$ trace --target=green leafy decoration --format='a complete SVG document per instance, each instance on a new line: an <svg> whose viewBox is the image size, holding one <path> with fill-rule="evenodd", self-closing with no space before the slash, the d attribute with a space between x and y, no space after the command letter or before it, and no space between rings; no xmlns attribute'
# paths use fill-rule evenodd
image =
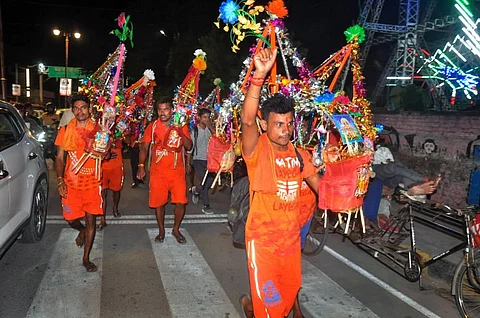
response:
<svg viewBox="0 0 480 318"><path fill-rule="evenodd" d="M111 31L110 34L113 34L119 38L121 42L125 42L128 39L132 48L134 47L133 38L133 24L130 20L130 16L129 15L125 17L125 20L121 29L116 29ZM115 21L116 21L120 20L119 19L118 17Z"/></svg>
<svg viewBox="0 0 480 318"><path fill-rule="evenodd" d="M355 25L350 27L344 32L346 39L348 43L352 42L356 40L358 43L362 43L365 39L365 37L366 37L364 28L359 25Z"/></svg>

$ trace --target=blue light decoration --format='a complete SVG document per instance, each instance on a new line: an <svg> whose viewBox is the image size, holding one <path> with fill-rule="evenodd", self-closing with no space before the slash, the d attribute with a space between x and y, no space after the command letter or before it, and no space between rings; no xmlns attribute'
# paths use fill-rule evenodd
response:
<svg viewBox="0 0 480 318"><path fill-rule="evenodd" d="M438 49L432 54L424 50L422 50L425 57L423 65L417 70L417 74L414 79L424 80L431 79L435 80L436 86L430 89L439 89L444 86L451 90L450 103L452 106L458 102L459 94L463 94L467 101L473 104L473 99L478 96L478 89L480 82L479 72L480 46L480 35L478 26L480 23L480 19L474 20L474 15L469 9L469 0L455 0L455 8L458 14L458 19L463 23L462 32L454 37L453 41L448 41L442 49Z"/></svg>

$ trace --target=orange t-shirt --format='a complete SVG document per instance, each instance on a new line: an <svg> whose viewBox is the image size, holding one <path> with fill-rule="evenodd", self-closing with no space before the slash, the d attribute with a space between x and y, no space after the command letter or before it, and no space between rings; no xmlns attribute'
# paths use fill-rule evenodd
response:
<svg viewBox="0 0 480 318"><path fill-rule="evenodd" d="M299 202L299 223L302 228L312 216L316 208L317 204L317 197L315 193L305 181L303 181L301 186Z"/></svg>
<svg viewBox="0 0 480 318"><path fill-rule="evenodd" d="M146 129L141 143L151 143L153 134L152 155L150 173L152 175L169 175L176 174L184 176L185 172L184 163L184 157L181 152L175 155L175 153L164 148L165 139L167 138L166 134L169 128L170 127L164 124L159 120L157 120L149 124ZM191 139L187 124L181 128L183 133L187 138ZM175 157L176 155L176 169L174 169ZM154 132L153 130L153 126L155 126Z"/></svg>
<svg viewBox="0 0 480 318"><path fill-rule="evenodd" d="M122 143L121 139L116 139L116 140L112 145L111 150L110 148L111 153L117 155L113 158L107 160L101 161L103 162L102 167L104 169L113 169L124 166L123 165L122 148Z"/></svg>
<svg viewBox="0 0 480 318"><path fill-rule="evenodd" d="M305 225L310 218L312 217L313 213L316 208L317 204L317 198L316 194L305 181L302 181L300 192L299 203L299 223L301 227ZM312 155L307 151L302 149L298 149L298 150L302 157L306 161L311 162Z"/></svg>
<svg viewBox="0 0 480 318"><path fill-rule="evenodd" d="M267 182L276 182L277 193L263 193L258 191L250 193L251 204L246 226L246 238L260 243L263 248L271 252L282 256L289 255L300 248L299 200L301 180L315 174L315 167L304 157L304 169L302 174L300 170L300 163L293 147L286 151L276 151L269 143L268 139L264 136L259 138L257 146L250 157L243 156L247 166L250 183L254 179L258 169L272 169L268 155L273 151L274 173L274 180L263 180Z"/></svg>
<svg viewBox="0 0 480 318"><path fill-rule="evenodd" d="M88 190L99 186L100 182L95 176L95 160L90 158L85 162L80 171L76 174L72 171L71 166L78 162L84 153L85 142L81 136L87 135L84 127L76 127L77 134L76 143L76 151L68 151L66 161L64 176L65 184L69 187L80 190ZM66 125L60 129L55 142L56 146L63 146L64 137L66 129Z"/></svg>

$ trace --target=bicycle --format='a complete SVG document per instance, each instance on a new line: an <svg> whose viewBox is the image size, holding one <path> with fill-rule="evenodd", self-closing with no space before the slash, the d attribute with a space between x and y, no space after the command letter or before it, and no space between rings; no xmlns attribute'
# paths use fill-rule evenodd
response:
<svg viewBox="0 0 480 318"><path fill-rule="evenodd" d="M392 213L387 222L372 235L368 235L353 241L359 248L368 253L376 259L411 282L419 282L419 290L424 290L422 283L422 270L434 263L454 253L464 250L464 258L457 264L452 281L451 293L454 297L457 308L462 317L480 317L480 251L475 250L477 243L474 238L479 234L472 232L471 227L477 228L476 217L480 212L478 207L470 207L463 209L454 209L445 204L419 203L417 199L402 192L397 197L397 201L404 204L398 211ZM455 246L427 260L422 260L416 251L415 220L414 210L422 206L426 207L432 214L433 218L431 222L438 222L442 217L447 221L455 216L457 222L461 220L463 224L462 242ZM337 219L328 216L333 212L323 211L316 211L309 232L303 254L308 255L317 255L325 245L328 234L336 232L338 228L338 221L334 225L328 221ZM410 240L408 248L398 246L406 239ZM349 234L355 231L356 220L354 220ZM402 268L404 273L399 272L398 267Z"/></svg>

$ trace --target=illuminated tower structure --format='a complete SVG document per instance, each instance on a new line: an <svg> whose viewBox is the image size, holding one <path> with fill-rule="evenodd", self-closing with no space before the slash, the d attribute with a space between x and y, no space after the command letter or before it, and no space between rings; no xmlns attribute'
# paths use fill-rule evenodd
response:
<svg viewBox="0 0 480 318"><path fill-rule="evenodd" d="M427 47L424 37L426 32L443 28L454 24L457 20L454 15L430 20L438 0L429 0L423 11L423 16L420 23L420 0L399 0L399 13L398 24L388 24L379 22L384 6L385 0L365 0L358 21L367 31L367 38L363 46L361 54L364 63L372 46L389 42L395 42L395 49L392 50L385 66L370 97L371 101L375 101L382 92L386 86L403 86L412 84L414 80L415 72L419 67L417 61L422 60L419 64L423 65L423 59L429 56L418 57L428 51L421 49ZM434 78L424 78L430 88L438 85ZM434 95L438 90L433 90L432 95L436 101L440 98ZM391 10L391 2L387 8Z"/></svg>
<svg viewBox="0 0 480 318"><path fill-rule="evenodd" d="M425 50L419 53L420 60L414 76L414 80L427 80L428 85L430 90L434 96L442 96L440 103L436 103L438 110L457 110L474 104L478 100L478 96L480 52L480 30L478 27L480 23L480 19L475 19L474 13L468 0L455 0L455 11L458 15L458 19L461 23L458 33L442 47L431 54Z"/></svg>

